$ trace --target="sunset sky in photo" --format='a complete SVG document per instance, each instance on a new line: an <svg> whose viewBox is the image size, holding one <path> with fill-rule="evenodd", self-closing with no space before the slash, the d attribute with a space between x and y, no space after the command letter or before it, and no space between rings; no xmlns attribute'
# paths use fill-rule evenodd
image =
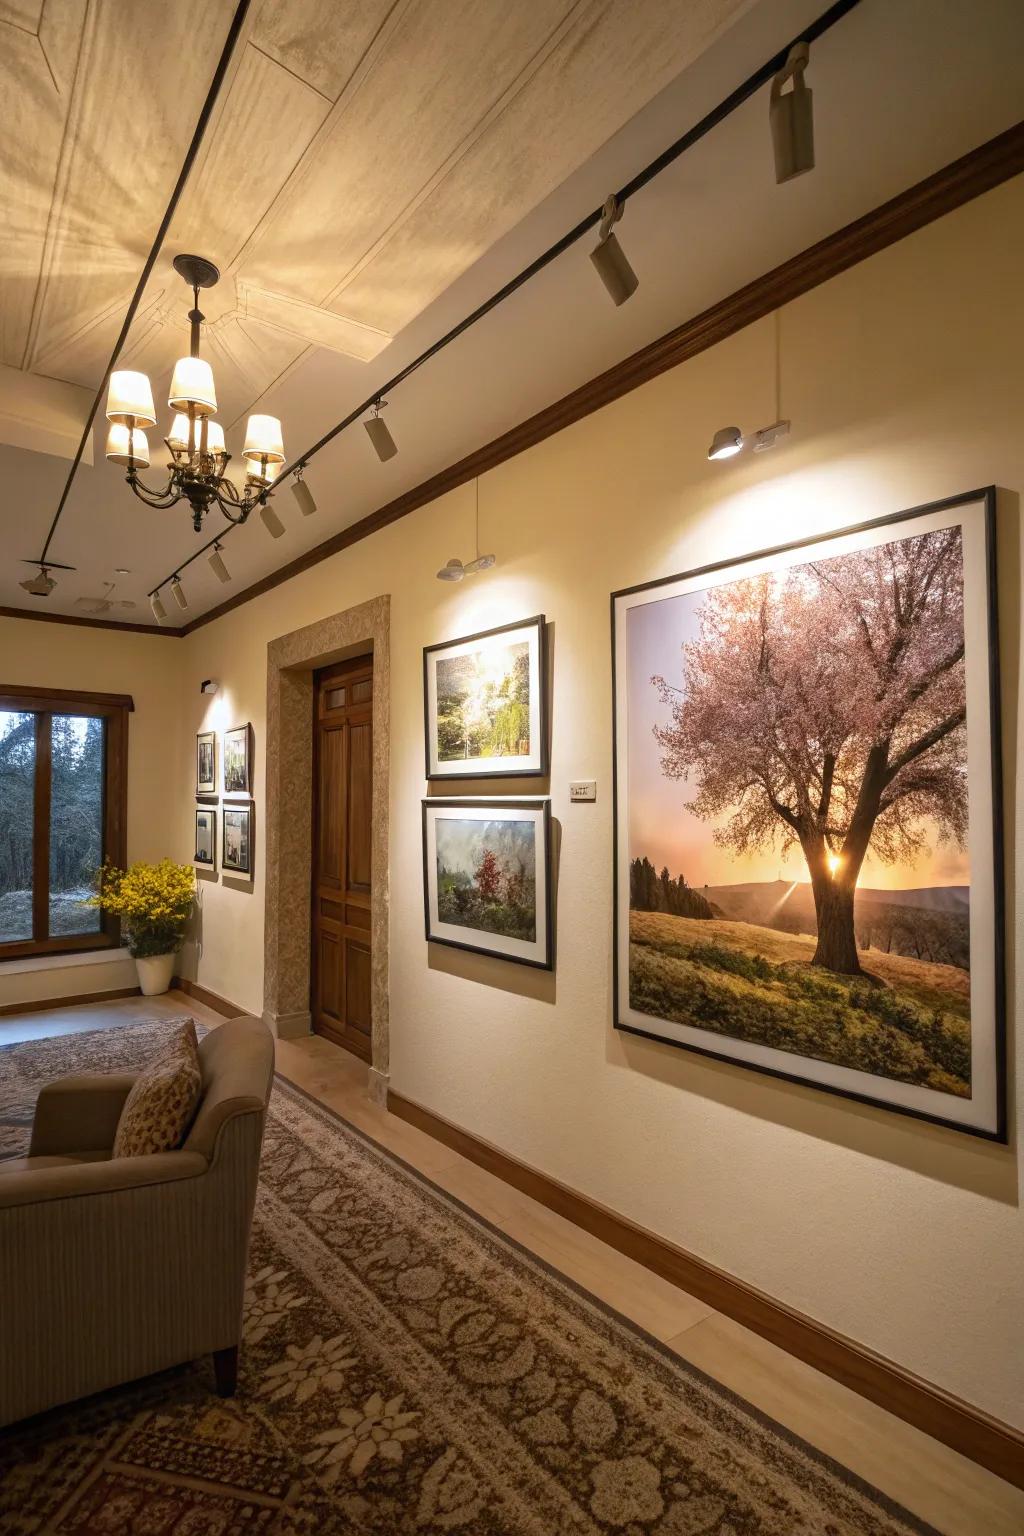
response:
<svg viewBox="0 0 1024 1536"><path fill-rule="evenodd" d="M714 824L697 819L687 808L695 792L692 782L669 779L662 774L660 749L652 727L671 723L670 705L662 703L650 678L660 675L672 686L681 686L683 670L682 645L698 637L701 607L707 590L696 591L636 605L628 610L629 715L627 733L630 821L629 832L630 858L647 856L659 870L666 864L672 877L682 873L692 887L782 880L807 882L809 873L798 843L791 843L783 853L780 844L743 856L714 844ZM912 864L886 865L869 852L858 883L865 888L894 889L970 884L966 850L933 840Z"/></svg>

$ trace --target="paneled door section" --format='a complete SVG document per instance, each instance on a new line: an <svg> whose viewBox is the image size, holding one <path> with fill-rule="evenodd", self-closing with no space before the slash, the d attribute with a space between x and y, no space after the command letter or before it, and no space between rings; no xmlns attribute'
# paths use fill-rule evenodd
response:
<svg viewBox="0 0 1024 1536"><path fill-rule="evenodd" d="M371 833L372 811L372 655L324 669L315 675L314 751L311 1011L314 1030L369 1061L371 1057Z"/></svg>

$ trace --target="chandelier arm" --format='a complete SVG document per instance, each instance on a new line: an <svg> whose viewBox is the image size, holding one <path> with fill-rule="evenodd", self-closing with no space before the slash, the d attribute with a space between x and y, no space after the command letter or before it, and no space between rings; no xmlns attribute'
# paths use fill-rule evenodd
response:
<svg viewBox="0 0 1024 1536"><path fill-rule="evenodd" d="M135 495L147 505L152 507L165 508L172 506L180 499L180 493L177 491L173 475L162 490L156 490L145 485L136 473L129 472L126 476L126 480Z"/></svg>
<svg viewBox="0 0 1024 1536"><path fill-rule="evenodd" d="M234 526L238 526L246 522L253 508L253 504L247 501L237 502L238 516L231 509L231 504L223 499L219 494L215 493L214 498L226 520Z"/></svg>

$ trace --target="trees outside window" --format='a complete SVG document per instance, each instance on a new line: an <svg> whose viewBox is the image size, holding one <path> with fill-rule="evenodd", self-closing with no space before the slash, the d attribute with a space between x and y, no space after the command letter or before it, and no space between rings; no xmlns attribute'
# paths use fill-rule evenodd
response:
<svg viewBox="0 0 1024 1536"><path fill-rule="evenodd" d="M117 925L81 903L91 891L96 871L105 859L124 860L126 724L132 701L122 696L67 694L23 688L0 688L0 958L105 947L118 942Z"/></svg>

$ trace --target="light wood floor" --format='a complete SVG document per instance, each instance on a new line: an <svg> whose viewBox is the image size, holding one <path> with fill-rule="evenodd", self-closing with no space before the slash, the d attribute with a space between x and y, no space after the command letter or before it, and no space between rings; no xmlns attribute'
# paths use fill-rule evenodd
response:
<svg viewBox="0 0 1024 1536"><path fill-rule="evenodd" d="M1024 1529L1024 1493L865 1400L635 1263L405 1122L370 1103L366 1095L366 1066L320 1037L276 1044L278 1070L519 1242L668 1345L685 1358L949 1536L1020 1536ZM0 1018L0 1044L115 1024L130 1018L189 1014L210 1027L224 1022L219 1016L178 992L154 999L136 999Z"/></svg>

